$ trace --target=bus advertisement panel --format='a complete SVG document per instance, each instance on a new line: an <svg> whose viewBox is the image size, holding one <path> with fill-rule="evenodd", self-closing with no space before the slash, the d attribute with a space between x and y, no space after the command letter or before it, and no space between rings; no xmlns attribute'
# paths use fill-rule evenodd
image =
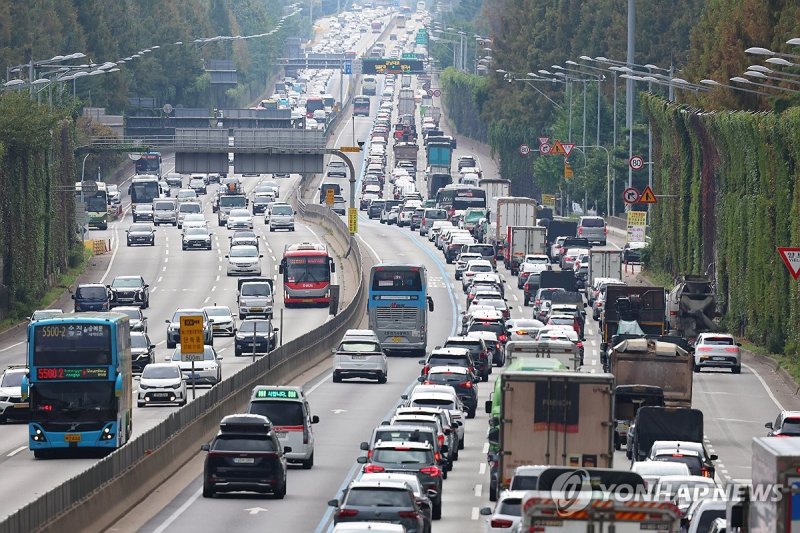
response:
<svg viewBox="0 0 800 533"><path fill-rule="evenodd" d="M286 245L278 271L283 275L284 295L284 303L286 307L295 306L299 304L319 304L328 305L330 301L330 293L331 273L335 271L335 265L325 246L321 244L302 243L298 244Z"/></svg>
<svg viewBox="0 0 800 533"><path fill-rule="evenodd" d="M89 227L92 227L103 230L107 229L108 225L108 198L107 187L104 182L95 182L97 186L97 191L93 193L82 193L82 182L76 182L75 189L75 199L77 203L83 201L86 205L86 210ZM79 225L83 225L79 220Z"/></svg>
<svg viewBox="0 0 800 533"><path fill-rule="evenodd" d="M138 175L133 177L128 191L131 198L131 204L148 204L160 197L160 186L158 176L147 174L145 175Z"/></svg>
<svg viewBox="0 0 800 533"><path fill-rule="evenodd" d="M160 152L146 152L148 153L143 153L139 159L135 161L135 174L153 174L159 177L161 176L161 165L162 161Z"/></svg>
<svg viewBox="0 0 800 533"><path fill-rule="evenodd" d="M29 372L22 380L22 395L29 398L31 415L29 426L29 447L37 458L46 457L57 451L80 448L101 449L111 451L125 444L132 434L132 374L129 318L125 314L92 312L37 321L29 324L27 360Z"/></svg>
<svg viewBox="0 0 800 533"><path fill-rule="evenodd" d="M434 309L433 300L427 293L427 278L425 266L421 265L382 263L372 267L369 279L369 290L367 307L369 328L375 331L386 353L414 353L424 355L427 344L427 314Z"/></svg>

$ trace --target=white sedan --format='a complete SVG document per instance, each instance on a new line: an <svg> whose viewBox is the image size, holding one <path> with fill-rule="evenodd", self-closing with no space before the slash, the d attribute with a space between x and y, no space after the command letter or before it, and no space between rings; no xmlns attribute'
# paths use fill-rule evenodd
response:
<svg viewBox="0 0 800 533"><path fill-rule="evenodd" d="M237 245L230 248L230 254L224 256L228 259L227 272L227 276L240 275L244 275L261 276L261 267L260 260L263 256L255 246L249 245Z"/></svg>
<svg viewBox="0 0 800 533"><path fill-rule="evenodd" d="M249 210L245 209L232 209L229 214L227 221L227 229L231 230L236 229L253 229L253 217Z"/></svg>

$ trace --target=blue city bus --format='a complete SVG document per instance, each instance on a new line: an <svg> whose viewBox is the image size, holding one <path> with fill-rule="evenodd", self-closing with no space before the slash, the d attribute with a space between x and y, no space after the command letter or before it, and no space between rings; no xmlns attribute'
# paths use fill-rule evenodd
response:
<svg viewBox="0 0 800 533"><path fill-rule="evenodd" d="M142 153L140 158L135 161L135 174L153 174L159 177L161 176L161 166L162 160L160 152L148 152L146 153Z"/></svg>
<svg viewBox="0 0 800 533"><path fill-rule="evenodd" d="M126 443L132 435L132 375L129 318L126 314L110 312L90 312L36 321L28 326L27 361L29 372L22 380L22 394L29 399L31 418L29 425L29 447L37 458L45 458L61 452L91 449L110 452Z"/></svg>
<svg viewBox="0 0 800 533"><path fill-rule="evenodd" d="M427 343L427 313L433 311L434 305L432 298L427 293L427 278L425 266L418 264L382 263L372 267L369 278L368 311L369 328L375 331L385 351L389 354L425 354Z"/></svg>

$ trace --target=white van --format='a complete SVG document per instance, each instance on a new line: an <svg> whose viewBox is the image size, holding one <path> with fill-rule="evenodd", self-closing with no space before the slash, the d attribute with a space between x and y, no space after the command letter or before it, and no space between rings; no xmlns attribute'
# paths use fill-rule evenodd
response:
<svg viewBox="0 0 800 533"><path fill-rule="evenodd" d="M177 203L174 199L155 199L153 202L153 221L155 226L158 226L162 224L170 224L176 227L178 222Z"/></svg>
<svg viewBox="0 0 800 533"><path fill-rule="evenodd" d="M272 423L274 431L282 446L291 448L291 452L285 454L288 462L300 462L304 470L314 467L314 437L312 425L319 422L319 417L310 415L310 408L302 387L290 386L272 386L261 385L254 387L247 413L266 416Z"/></svg>
<svg viewBox="0 0 800 533"><path fill-rule="evenodd" d="M377 79L373 76L364 76L362 82L362 95L376 95L377 91Z"/></svg>
<svg viewBox="0 0 800 533"><path fill-rule="evenodd" d="M183 220L187 214L194 213L202 213L202 205L197 202L185 202L179 204L178 209L178 215L177 224L178 228L183 228Z"/></svg>

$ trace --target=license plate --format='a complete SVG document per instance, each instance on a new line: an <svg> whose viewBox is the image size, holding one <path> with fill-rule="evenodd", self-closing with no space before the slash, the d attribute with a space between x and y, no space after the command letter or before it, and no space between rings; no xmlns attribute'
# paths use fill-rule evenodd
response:
<svg viewBox="0 0 800 533"><path fill-rule="evenodd" d="M162 392L156 392L158 393L153 393L152 397L153 396L155 398L166 398L168 397L168 393Z"/></svg>
<svg viewBox="0 0 800 533"><path fill-rule="evenodd" d="M302 299L301 302L304 303L313 303L313 299Z"/></svg>
<svg viewBox="0 0 800 533"><path fill-rule="evenodd" d="M398 343L402 342L403 338L398 336L395 336L391 337L390 341L394 343Z"/></svg>
<svg viewBox="0 0 800 533"><path fill-rule="evenodd" d="M26 403L18 403L13 405L14 408L19 409L29 408L29 403L25 402Z"/></svg>
<svg viewBox="0 0 800 533"><path fill-rule="evenodd" d="M353 355L352 354L351 359L356 360L365 360L366 358L366 356L362 355Z"/></svg>
<svg viewBox="0 0 800 533"><path fill-rule="evenodd" d="M726 358L722 356L714 356L716 357L712 357L712 360L718 361L722 361L726 360Z"/></svg>
<svg viewBox="0 0 800 533"><path fill-rule="evenodd" d="M280 439L282 438L286 438L287 434L287 432L285 431L275 431L275 433L276 437Z"/></svg>
<svg viewBox="0 0 800 533"><path fill-rule="evenodd" d="M241 458L243 457L238 457L233 459L233 462L237 464L253 464L255 460L251 457L247 457Z"/></svg>
<svg viewBox="0 0 800 533"><path fill-rule="evenodd" d="M251 307L251 312L262 312L263 310L263 308L259 307L253 307L252 309Z"/></svg>
<svg viewBox="0 0 800 533"><path fill-rule="evenodd" d="M72 442L76 443L81 441L81 434L66 434L64 438L66 442Z"/></svg>

